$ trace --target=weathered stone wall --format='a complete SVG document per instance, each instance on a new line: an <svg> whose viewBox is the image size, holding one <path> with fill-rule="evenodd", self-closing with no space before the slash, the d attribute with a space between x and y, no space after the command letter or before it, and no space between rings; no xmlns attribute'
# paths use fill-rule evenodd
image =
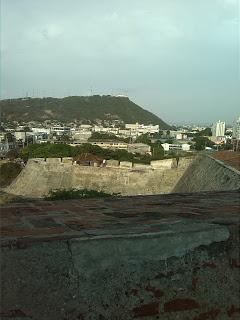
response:
<svg viewBox="0 0 240 320"><path fill-rule="evenodd" d="M157 169L158 168L173 168L177 167L177 161L174 157L173 159L157 160L155 160L151 161L151 165L152 167ZM182 161L182 160L183 159L179 160Z"/></svg>
<svg viewBox="0 0 240 320"><path fill-rule="evenodd" d="M151 163L151 165L135 164L132 167L132 162L121 162L118 167L116 162L112 161L105 167L94 167L73 165L70 157L62 160L58 158L52 159L31 159L25 168L16 179L6 190L9 193L30 197L41 197L47 194L50 190L55 189L85 188L112 193L119 193L122 195L139 195L158 194L176 192L191 192L210 191L233 190L240 188L240 174L237 170L227 166L223 163L211 157L204 155L193 160L193 158L184 158L180 159L178 165L175 160L170 159Z"/></svg>
<svg viewBox="0 0 240 320"><path fill-rule="evenodd" d="M163 252L156 249L164 248L164 244L171 239L155 238L149 237L149 239L105 239L97 241L63 241L37 244L29 248L17 249L4 249L2 253L1 268L3 281L1 291L2 295L2 315L7 315L3 319L8 319L9 314L13 319L52 320L72 320L79 319L83 320L114 319L126 320L135 319L158 319L173 320L239 319L240 315L239 298L239 261L231 252L238 243L213 244L208 247L202 247L178 257L174 256L173 252ZM172 253L172 257L163 257Z"/></svg>
<svg viewBox="0 0 240 320"><path fill-rule="evenodd" d="M174 188L172 192L191 192L210 191L233 190L237 190L240 186L240 172L233 168L226 165L222 162L211 157L212 156L202 155L195 159L188 168L178 182Z"/></svg>
<svg viewBox="0 0 240 320"><path fill-rule="evenodd" d="M161 168L154 170L150 166L136 165L132 168L129 163L122 163L122 166L116 167L96 167L73 165L71 161L61 161L57 158L45 161L36 159L30 159L24 169L17 178L6 190L9 193L30 197L41 197L47 194L51 189L72 188L84 188L113 193L119 193L123 195L156 194L171 192L177 182L191 162L192 158L183 158L180 162L178 168Z"/></svg>
<svg viewBox="0 0 240 320"><path fill-rule="evenodd" d="M0 315L1 319L28 320L120 320L142 319L183 320L227 320L239 319L240 315L239 294L240 290L239 223L237 207L237 193L211 195L207 199L205 194L187 195L172 195L118 199L77 201L33 204L18 204L5 207L1 213L4 224L0 264L1 276L1 302ZM219 206L221 211L216 210Z"/></svg>

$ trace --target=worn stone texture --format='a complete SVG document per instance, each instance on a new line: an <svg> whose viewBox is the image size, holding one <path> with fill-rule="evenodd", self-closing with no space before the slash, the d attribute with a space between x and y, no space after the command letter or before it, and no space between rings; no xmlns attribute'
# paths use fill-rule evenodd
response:
<svg viewBox="0 0 240 320"><path fill-rule="evenodd" d="M218 160L211 156L201 155L190 165L174 187L172 192L188 192L211 191L236 190L240 188L240 172L234 168L231 167ZM238 153L238 155L234 157L240 161L240 157Z"/></svg>
<svg viewBox="0 0 240 320"><path fill-rule="evenodd" d="M176 168L177 166L177 162L175 158L173 159L159 160L155 160L151 161L151 166L154 168Z"/></svg>
<svg viewBox="0 0 240 320"><path fill-rule="evenodd" d="M178 168L172 169L163 169L154 170L148 167L137 168L119 167L93 167L74 165L70 165L64 162L55 163L56 159L54 159L54 163L34 160L30 160L16 179L5 191L9 193L33 198L42 197L48 193L52 189L69 188L85 188L89 189L100 190L111 193L119 193L123 195L155 194L164 193L169 193L182 175L192 160L183 158ZM129 162L125 163L129 166Z"/></svg>
<svg viewBox="0 0 240 320"><path fill-rule="evenodd" d="M110 161L107 167L92 167L72 165L71 159L65 159L64 157L62 162L57 158L46 161L35 159L29 160L26 167L5 191L12 194L35 198L42 197L47 194L53 189L85 188L131 196L138 195L161 194L175 192L195 192L208 191L237 190L240 186L240 172L235 169L212 157L204 155L195 158L181 158L177 165L176 160L170 159L151 162L152 166L135 164L132 168L130 162L121 162L122 166L117 166L119 163L114 160ZM235 155L235 162L239 159L239 155Z"/></svg>
<svg viewBox="0 0 240 320"><path fill-rule="evenodd" d="M1 224L1 319L72 320L122 319L204 320L239 319L240 315L239 295L240 287L239 227L240 223L239 204L239 191L189 194L176 194L134 197L46 202L42 201L5 205L0 212Z"/></svg>

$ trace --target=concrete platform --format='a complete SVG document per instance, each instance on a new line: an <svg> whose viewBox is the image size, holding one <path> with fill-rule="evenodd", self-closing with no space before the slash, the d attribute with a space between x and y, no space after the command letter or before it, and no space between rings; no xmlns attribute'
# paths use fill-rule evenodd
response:
<svg viewBox="0 0 240 320"><path fill-rule="evenodd" d="M212 192L189 194L173 194L157 196L146 196L48 202L40 201L7 205L1 208L1 314L1 319L73 319L192 319L196 320L213 319L240 319L239 295L240 289L239 227L240 223L239 202L239 191Z"/></svg>

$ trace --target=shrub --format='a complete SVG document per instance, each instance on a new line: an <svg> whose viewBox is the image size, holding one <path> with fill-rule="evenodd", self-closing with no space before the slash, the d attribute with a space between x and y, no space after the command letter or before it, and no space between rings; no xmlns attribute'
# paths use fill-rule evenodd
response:
<svg viewBox="0 0 240 320"><path fill-rule="evenodd" d="M51 190L48 195L46 195L44 199L47 200L61 200L76 199L95 198L109 197L113 196L117 196L119 194L113 193L115 194L109 194L102 191L89 190L85 189L77 189L71 188L73 189L63 189Z"/></svg>

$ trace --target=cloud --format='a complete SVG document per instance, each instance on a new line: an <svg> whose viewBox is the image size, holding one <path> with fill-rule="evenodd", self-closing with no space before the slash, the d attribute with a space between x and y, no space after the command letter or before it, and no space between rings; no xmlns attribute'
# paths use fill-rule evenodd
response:
<svg viewBox="0 0 240 320"><path fill-rule="evenodd" d="M61 35L62 33L62 31L60 27L56 25L52 24L52 25L45 26L42 30L41 32L43 36L47 39L50 39L55 38Z"/></svg>
<svg viewBox="0 0 240 320"><path fill-rule="evenodd" d="M41 42L47 41L58 38L63 34L62 28L59 25L55 24L49 24L42 26L38 26L32 29L28 32L30 39L34 41Z"/></svg>
<svg viewBox="0 0 240 320"><path fill-rule="evenodd" d="M231 5L235 5L239 3L239 0L223 0L224 3Z"/></svg>
<svg viewBox="0 0 240 320"><path fill-rule="evenodd" d="M235 7L239 5L239 0L219 0L220 4L221 4L225 7Z"/></svg>
<svg viewBox="0 0 240 320"><path fill-rule="evenodd" d="M162 114L164 109L166 117L176 119L176 111L180 106L184 109L182 117L196 118L195 109L201 110L203 119L216 116L216 112L225 112L225 117L230 119L230 108L232 113L239 108L235 101L237 95L238 85L236 78L238 63L237 55L239 14L237 6L240 0L170 0L142 0L121 0L87 1L65 0L43 0L39 1L27 0L0 0L2 4L1 37L1 57L4 61L1 73L5 80L1 89L5 96L17 96L33 87L50 95L63 95L66 91L75 94L88 90L89 85L95 86L99 93L108 91L112 88L136 87L134 94L139 104L152 106L152 111ZM206 98L202 104L202 97Z"/></svg>

